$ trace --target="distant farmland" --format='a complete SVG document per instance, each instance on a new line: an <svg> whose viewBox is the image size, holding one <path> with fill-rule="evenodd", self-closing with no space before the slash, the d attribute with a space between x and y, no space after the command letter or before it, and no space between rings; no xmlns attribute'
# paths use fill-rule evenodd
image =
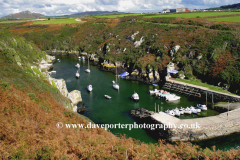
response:
<svg viewBox="0 0 240 160"><path fill-rule="evenodd" d="M174 17L189 18L204 17L217 16L228 15L239 14L240 16L240 12L191 12L189 13L174 13L164 14L160 14L145 16L147 18L162 17Z"/></svg>
<svg viewBox="0 0 240 160"><path fill-rule="evenodd" d="M36 21L32 23L34 24L60 24L75 23L84 23L81 21L76 21L76 18L65 18L61 19L54 19L42 21Z"/></svg>
<svg viewBox="0 0 240 160"><path fill-rule="evenodd" d="M236 16L232 17L227 17L215 18L211 18L206 20L217 21L221 21L234 22L238 22L239 24L240 20L240 16Z"/></svg>
<svg viewBox="0 0 240 160"><path fill-rule="evenodd" d="M149 14L151 13L130 13L126 14L113 14L105 15L95 16L93 17L100 18L114 18L121 17L132 16L147 15L153 15L153 13Z"/></svg>

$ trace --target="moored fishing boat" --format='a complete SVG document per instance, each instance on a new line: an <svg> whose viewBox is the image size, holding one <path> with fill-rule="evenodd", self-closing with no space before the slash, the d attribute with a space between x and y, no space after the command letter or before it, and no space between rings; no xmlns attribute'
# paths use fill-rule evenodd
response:
<svg viewBox="0 0 240 160"><path fill-rule="evenodd" d="M202 104L197 104L197 107L200 108L200 109L205 111L206 109L207 111L207 106Z"/></svg>
<svg viewBox="0 0 240 160"><path fill-rule="evenodd" d="M187 114L191 114L192 112L189 107L188 107L184 109L184 113Z"/></svg>
<svg viewBox="0 0 240 160"><path fill-rule="evenodd" d="M78 62L75 66L76 68L80 68L80 64Z"/></svg>
<svg viewBox="0 0 240 160"><path fill-rule="evenodd" d="M93 90L92 85L91 84L87 86L87 89L89 92Z"/></svg>
<svg viewBox="0 0 240 160"><path fill-rule="evenodd" d="M131 98L135 101L139 101L139 96L135 91Z"/></svg>
<svg viewBox="0 0 240 160"><path fill-rule="evenodd" d="M79 78L80 76L80 75L77 70L76 74L76 78Z"/></svg>
<svg viewBox="0 0 240 160"><path fill-rule="evenodd" d="M155 90L149 90L149 92L147 93L154 94L159 93L161 91L157 89L153 89Z"/></svg>

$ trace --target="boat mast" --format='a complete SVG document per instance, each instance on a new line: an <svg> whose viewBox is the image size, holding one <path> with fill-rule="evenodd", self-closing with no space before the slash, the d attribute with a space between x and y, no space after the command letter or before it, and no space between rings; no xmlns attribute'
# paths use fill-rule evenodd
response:
<svg viewBox="0 0 240 160"><path fill-rule="evenodd" d="M116 85L117 83L117 65L116 67Z"/></svg>
<svg viewBox="0 0 240 160"><path fill-rule="evenodd" d="M89 56L88 58L88 70L89 68Z"/></svg>

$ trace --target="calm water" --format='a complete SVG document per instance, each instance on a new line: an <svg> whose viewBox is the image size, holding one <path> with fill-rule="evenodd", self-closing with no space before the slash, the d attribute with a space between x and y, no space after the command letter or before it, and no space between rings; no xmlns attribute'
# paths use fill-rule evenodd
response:
<svg viewBox="0 0 240 160"><path fill-rule="evenodd" d="M196 104L201 103L195 100L192 100L187 97L180 95L181 99L175 102L168 102L150 95L148 91L156 88L160 89L151 85L147 85L136 81L129 81L118 78L117 81L121 89L117 90L113 89L112 85L112 81L115 80L116 82L116 77L113 73L101 71L97 66L90 66L91 73L86 73L85 70L88 66L87 61L78 60L76 57L67 57L57 56L62 62L57 62L54 66L54 70L57 70L56 74L52 74L52 77L57 78L63 78L66 82L67 88L70 93L73 90L80 90L82 98L88 110L83 114L96 123L113 124L132 124L135 122L131 116L127 112L127 111L141 107L145 108L149 110L154 111L155 105L159 106L159 110L164 111L168 109L172 109L178 107L196 106ZM110 132L117 134L125 134L129 137L132 137L143 142L150 143L148 142L156 143L157 141L150 136L142 129L111 129ZM219 112L209 109L210 110L204 111L197 115L181 115L180 119L189 118L196 118L201 117L218 115ZM140 98L139 102L133 102L130 98L134 91L138 93ZM93 92L88 92L86 88L90 83L93 87ZM80 78L78 79L75 78L75 74L77 70L80 71ZM105 94L110 95L113 99L105 99L104 96ZM80 69L75 68L76 63L80 61ZM230 147L234 147L232 144Z"/></svg>

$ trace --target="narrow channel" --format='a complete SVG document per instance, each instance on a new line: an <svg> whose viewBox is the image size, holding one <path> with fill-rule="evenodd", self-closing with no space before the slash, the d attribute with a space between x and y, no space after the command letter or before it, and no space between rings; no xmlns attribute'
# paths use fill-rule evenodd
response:
<svg viewBox="0 0 240 160"><path fill-rule="evenodd" d="M61 61L54 64L54 69L57 73L50 76L59 79L61 78L65 80L69 93L73 90L80 90L83 101L88 109L83 114L94 122L96 123L111 124L134 124L135 121L128 113L129 110L136 109L140 107L153 111L155 108L155 104L160 111L164 111L168 109L181 108L179 107L187 108L185 107L195 106L199 103L206 103L199 100L190 98L182 95L180 100L169 102L150 95L148 91L156 88L158 89L160 88L151 85L147 85L136 81L129 81L118 78L117 79L120 89L118 90L113 89L113 85L112 81L115 80L116 81L116 77L113 73L100 70L97 66L90 65L91 73L86 73L85 71L88 67L88 61L78 60L77 57L59 56L55 57ZM125 135L141 141L147 143L157 143L157 140L153 138L149 135L142 129L137 129L135 128L130 130L127 128L118 128L114 129L110 129L111 133ZM206 110L208 111L203 111L197 115L193 114L189 115L181 115L179 119L194 118L205 117L210 116L214 116L219 114L219 112L211 109ZM140 98L139 102L133 102L130 98L134 92L138 93ZM87 87L90 83L93 87L92 93L87 91ZM78 70L80 74L80 78L78 79L75 78L75 74L77 70ZM76 63L80 63L80 70L75 67ZM113 98L109 99L104 98L106 94L111 96ZM220 148L225 147L220 144ZM235 147L232 143L231 147ZM228 145L227 148L230 148Z"/></svg>

